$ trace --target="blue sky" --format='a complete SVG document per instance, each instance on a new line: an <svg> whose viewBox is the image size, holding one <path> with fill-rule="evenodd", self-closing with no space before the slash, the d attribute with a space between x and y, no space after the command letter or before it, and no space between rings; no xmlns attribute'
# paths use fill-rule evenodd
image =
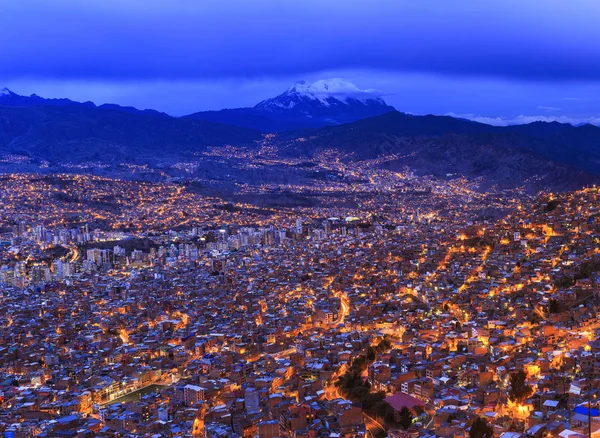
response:
<svg viewBox="0 0 600 438"><path fill-rule="evenodd" d="M600 117L600 1L586 0L284 0L3 0L0 16L0 84L18 93L118 103L162 110L177 115L201 110L252 105L280 92L298 80L343 77L363 88L376 88L386 92L385 100L401 110L414 113L454 114L505 119L540 117L579 121Z"/></svg>

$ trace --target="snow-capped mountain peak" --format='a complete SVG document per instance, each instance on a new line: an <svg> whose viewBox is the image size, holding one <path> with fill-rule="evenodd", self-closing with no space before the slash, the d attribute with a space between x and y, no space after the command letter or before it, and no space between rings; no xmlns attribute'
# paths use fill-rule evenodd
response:
<svg viewBox="0 0 600 438"><path fill-rule="evenodd" d="M280 95L264 100L256 105L252 110L264 117L281 119L297 126L320 126L347 123L363 118L370 117L392 111L393 107L387 105L382 98L383 92L372 89L362 89L351 82L338 78L320 80L310 83L306 81L300 81L290 87Z"/></svg>
<svg viewBox="0 0 600 438"><path fill-rule="evenodd" d="M351 82L338 78L333 79L321 80L311 83L304 81L300 81L292 86L285 92L274 98L263 101L258 104L256 108L264 110L275 109L291 109L301 104L315 103L325 107L336 106L340 104L352 104L386 105L380 96L384 94L378 90L370 89L361 89Z"/></svg>
<svg viewBox="0 0 600 438"><path fill-rule="evenodd" d="M364 102L368 100L374 100L383 102L380 97L383 93L377 90L371 89L367 89L363 90L351 82L338 78L321 80L311 83L304 81L300 81L288 89L287 94L295 94L302 97L306 97L314 100L318 100L326 106L330 104L329 99L334 99L341 102L346 103L348 99L354 99Z"/></svg>
<svg viewBox="0 0 600 438"><path fill-rule="evenodd" d="M9 95L13 94L8 88L4 87L5 88L0 89L0 96L11 96Z"/></svg>

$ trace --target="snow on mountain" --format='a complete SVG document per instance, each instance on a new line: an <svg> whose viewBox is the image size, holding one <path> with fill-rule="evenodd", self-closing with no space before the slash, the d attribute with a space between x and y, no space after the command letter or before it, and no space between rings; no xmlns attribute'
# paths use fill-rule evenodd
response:
<svg viewBox="0 0 600 438"><path fill-rule="evenodd" d="M337 78L326 80L321 80L311 83L304 81L298 82L287 91L288 94L295 94L312 99L318 100L327 105L327 98L333 98L345 103L348 99L354 99L362 101L371 100L382 100L379 96L383 93L373 89L362 90L353 83Z"/></svg>
<svg viewBox="0 0 600 438"><path fill-rule="evenodd" d="M7 88L5 87L0 90L0 96L9 96L13 93Z"/></svg>
<svg viewBox="0 0 600 438"><path fill-rule="evenodd" d="M380 96L384 93L374 89L361 89L354 84L339 78L332 78L334 79L321 80L311 83L304 81L300 81L293 85L285 92L276 97L262 101L255 108L263 110L284 109L291 109L301 104L308 105L310 101L328 107L342 103L347 105L361 103L367 105L386 105Z"/></svg>

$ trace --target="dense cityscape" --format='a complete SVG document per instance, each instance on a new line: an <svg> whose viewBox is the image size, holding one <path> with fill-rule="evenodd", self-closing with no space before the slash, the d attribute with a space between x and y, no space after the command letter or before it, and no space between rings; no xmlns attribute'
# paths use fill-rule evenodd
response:
<svg viewBox="0 0 600 438"><path fill-rule="evenodd" d="M477 193L466 179L420 178L408 173L364 169L359 172L364 182L348 191L332 180L310 190L354 199L356 206L259 207L198 195L184 182L144 183L81 175L5 175L2 180L1 299L0 388L0 426L6 436L89 436L248 437L467 436L474 427L490 428L495 436L586 434L587 428L600 429L600 417L593 408L588 419L587 403L596 396L598 308L600 276L600 193L593 187L573 192L530 196L518 191ZM261 186L255 190L277 192L277 188Z"/></svg>
<svg viewBox="0 0 600 438"><path fill-rule="evenodd" d="M0 438L600 438L600 56L600 6L592 0L378 0L0 0Z"/></svg>

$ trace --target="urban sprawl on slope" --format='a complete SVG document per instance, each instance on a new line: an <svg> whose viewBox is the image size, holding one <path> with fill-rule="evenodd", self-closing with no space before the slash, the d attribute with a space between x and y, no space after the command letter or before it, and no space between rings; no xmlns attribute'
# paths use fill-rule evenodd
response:
<svg viewBox="0 0 600 438"><path fill-rule="evenodd" d="M40 176L10 175L1 181L0 233L0 430L8 437L81 437L110 436L171 437L255 437L476 436L477 430L504 437L583 436L600 432L600 414L596 406L600 318L600 194L595 187L560 195L482 194L461 180L446 181L376 172L364 183L379 187L362 197L357 207L252 208L246 204L222 205L218 199L197 195L174 183L140 183L77 175ZM498 219L485 214L490 207L504 208L510 213Z"/></svg>

